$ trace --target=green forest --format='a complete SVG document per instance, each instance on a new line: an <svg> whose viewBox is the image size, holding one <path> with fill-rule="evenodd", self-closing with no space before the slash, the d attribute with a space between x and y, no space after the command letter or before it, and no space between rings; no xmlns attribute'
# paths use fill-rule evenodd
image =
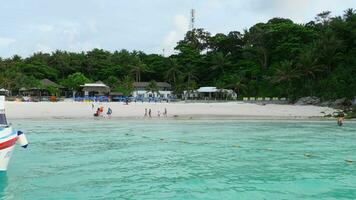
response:
<svg viewBox="0 0 356 200"><path fill-rule="evenodd" d="M316 96L324 100L328 100L346 97L352 100L356 95L356 13L354 9L347 9L343 15L334 17L330 12L324 12L317 15L314 20L304 24L294 23L291 19L274 18L264 23L259 23L242 32L232 31L226 34L220 33L214 35L203 29L195 29L186 33L185 37L177 43L175 49L177 53L168 57L156 54L147 54L141 51L134 51L120 50L112 52L100 49L94 49L87 52L75 53L58 50L50 54L38 52L29 57L25 58L15 55L11 58L0 58L0 88L6 88L16 94L20 88L38 87L41 79L47 78L70 89L75 89L84 82L101 80L115 90L121 91L130 88L130 83L134 81L165 81L171 83L175 93L180 95L183 90L192 90L202 86L215 86L219 88L230 88L237 92L240 96L287 97L293 100L305 96Z"/></svg>

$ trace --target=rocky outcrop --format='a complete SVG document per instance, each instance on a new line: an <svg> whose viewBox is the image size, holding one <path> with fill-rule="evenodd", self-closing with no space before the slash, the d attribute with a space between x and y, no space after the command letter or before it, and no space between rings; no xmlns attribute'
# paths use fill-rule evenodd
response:
<svg viewBox="0 0 356 200"><path fill-rule="evenodd" d="M320 98L316 97L303 97L299 99L298 100L295 104L298 105L316 105L320 104Z"/></svg>
<svg viewBox="0 0 356 200"><path fill-rule="evenodd" d="M348 100L345 98L340 98L342 99L338 99L334 101L331 105L331 107L338 109L344 109L348 108L352 106L352 101Z"/></svg>

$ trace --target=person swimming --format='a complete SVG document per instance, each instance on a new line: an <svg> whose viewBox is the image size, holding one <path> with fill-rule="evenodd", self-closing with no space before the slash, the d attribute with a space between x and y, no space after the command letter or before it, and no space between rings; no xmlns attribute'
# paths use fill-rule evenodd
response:
<svg viewBox="0 0 356 200"><path fill-rule="evenodd" d="M342 113L338 116L337 121L337 123L339 126L343 126L344 120L344 114Z"/></svg>

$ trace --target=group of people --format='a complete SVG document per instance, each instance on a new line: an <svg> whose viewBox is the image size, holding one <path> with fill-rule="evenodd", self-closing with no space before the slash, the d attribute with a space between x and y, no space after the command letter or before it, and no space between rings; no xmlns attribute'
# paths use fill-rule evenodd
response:
<svg viewBox="0 0 356 200"><path fill-rule="evenodd" d="M168 115L167 108L164 108L164 112L162 113L161 112L159 109L157 112L157 117L161 117L161 113L163 116L164 117L168 117ZM145 108L145 112L144 117L147 117L152 118L152 112L151 108L147 109L148 108Z"/></svg>
<svg viewBox="0 0 356 200"><path fill-rule="evenodd" d="M101 106L97 108L95 114L94 112L94 117L97 117L104 116L104 108L105 107ZM106 113L106 115L110 118L111 116L113 111L112 110L109 106ZM92 109L96 108L95 107L94 103L93 105L92 103Z"/></svg>

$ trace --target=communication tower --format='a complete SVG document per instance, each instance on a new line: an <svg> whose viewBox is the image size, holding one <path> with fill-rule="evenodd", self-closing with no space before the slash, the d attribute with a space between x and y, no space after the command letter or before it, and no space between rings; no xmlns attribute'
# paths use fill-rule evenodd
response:
<svg viewBox="0 0 356 200"><path fill-rule="evenodd" d="M195 23L196 13L195 9L192 9L191 12L190 29L193 30L195 29Z"/></svg>

